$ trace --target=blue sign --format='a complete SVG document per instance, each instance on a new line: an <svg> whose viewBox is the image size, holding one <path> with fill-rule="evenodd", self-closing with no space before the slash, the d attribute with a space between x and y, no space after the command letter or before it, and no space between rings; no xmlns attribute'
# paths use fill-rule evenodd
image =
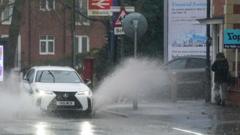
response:
<svg viewBox="0 0 240 135"><path fill-rule="evenodd" d="M225 29L224 32L224 47L227 48L240 48L240 29Z"/></svg>

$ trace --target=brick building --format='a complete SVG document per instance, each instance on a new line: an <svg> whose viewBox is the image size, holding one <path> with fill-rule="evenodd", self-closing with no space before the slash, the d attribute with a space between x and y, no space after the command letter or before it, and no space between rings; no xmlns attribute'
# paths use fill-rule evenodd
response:
<svg viewBox="0 0 240 135"><path fill-rule="evenodd" d="M18 40L18 50L16 56L16 63L17 67L22 68L28 67L34 65L39 65L45 63L49 63L63 60L69 58L71 62L72 50L72 25L72 9L65 5L64 4L63 0L26 0L24 6L22 10L22 18L20 32ZM106 42L104 38L105 32L105 27L103 23L90 21L76 13L75 34L75 49L76 53L81 53L88 52L94 48L100 48L104 46ZM4 10L1 15L0 34L1 37L8 37L9 25L11 22L11 17L9 17L12 12L12 6L10 6ZM82 14L87 14L87 0L76 0L76 6ZM9 3L13 2L13 0L9 0ZM1 0L2 3L5 0Z"/></svg>
<svg viewBox="0 0 240 135"><path fill-rule="evenodd" d="M211 55L211 61L213 62L215 59L216 54L219 52L223 52L227 58L229 65L231 74L235 77L236 82L234 87L232 87L229 93L229 101L231 101L236 104L240 105L240 83L239 79L240 71L240 66L239 59L240 61L239 53L239 49L229 48L224 48L224 30L227 29L240 29L240 1L238 0L211 0L211 17L209 18L204 19L200 19L200 23L205 24L209 24L211 27L211 32L210 34L212 38ZM212 101L214 101L214 92L212 89ZM214 75L215 74L212 74L212 79Z"/></svg>

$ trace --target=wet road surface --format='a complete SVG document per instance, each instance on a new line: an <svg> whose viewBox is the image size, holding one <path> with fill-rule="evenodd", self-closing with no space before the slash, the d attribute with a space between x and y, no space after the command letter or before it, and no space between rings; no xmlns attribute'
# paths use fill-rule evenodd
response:
<svg viewBox="0 0 240 135"><path fill-rule="evenodd" d="M0 122L0 135L238 135L240 132L240 112L239 108L229 107L224 108L213 105L205 105L204 103L194 102L188 103L166 104L152 106L147 105L143 106L140 106L139 110L134 111L128 106L114 107L110 110L117 112L121 112L129 114L125 117L111 113L108 111L99 111L93 118L77 113L41 113L29 114L19 113L14 115L10 118L2 118Z"/></svg>

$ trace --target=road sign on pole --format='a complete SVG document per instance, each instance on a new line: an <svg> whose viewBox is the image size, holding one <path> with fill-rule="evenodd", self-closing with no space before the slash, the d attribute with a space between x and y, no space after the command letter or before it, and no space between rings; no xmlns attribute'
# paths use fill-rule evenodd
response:
<svg viewBox="0 0 240 135"><path fill-rule="evenodd" d="M146 32L148 25L146 18L141 14L139 13L131 13L124 18L122 22L123 24L123 29L127 36L128 36L134 39L134 58L137 58L137 49L138 39ZM138 96L136 92L136 95L133 101L133 109L136 110L138 109L138 99L137 101Z"/></svg>
<svg viewBox="0 0 240 135"><path fill-rule="evenodd" d="M112 0L88 0L88 16L112 16L112 12L111 10L112 4Z"/></svg>
<svg viewBox="0 0 240 135"><path fill-rule="evenodd" d="M127 15L127 13L125 9L126 8L121 8L121 10L117 18L114 23L114 34L117 35L124 35L125 34L122 27L122 22L123 18Z"/></svg>
<svg viewBox="0 0 240 135"><path fill-rule="evenodd" d="M135 12L135 7L133 6L124 6L125 11L129 12L127 13L134 12ZM112 7L111 11L114 12L120 12L123 7L121 6L112 6Z"/></svg>

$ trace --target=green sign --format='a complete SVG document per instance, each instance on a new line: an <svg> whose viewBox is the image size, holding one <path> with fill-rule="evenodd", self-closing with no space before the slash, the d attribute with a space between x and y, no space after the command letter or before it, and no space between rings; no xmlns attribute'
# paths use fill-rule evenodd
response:
<svg viewBox="0 0 240 135"><path fill-rule="evenodd" d="M224 32L224 47L227 48L240 48L240 29L225 29Z"/></svg>

